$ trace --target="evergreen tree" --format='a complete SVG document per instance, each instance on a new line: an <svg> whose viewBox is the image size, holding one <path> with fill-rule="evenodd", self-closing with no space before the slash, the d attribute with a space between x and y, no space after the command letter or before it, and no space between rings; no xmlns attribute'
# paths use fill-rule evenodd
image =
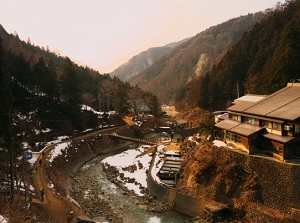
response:
<svg viewBox="0 0 300 223"><path fill-rule="evenodd" d="M199 90L199 107L200 107L204 109L208 109L209 104L208 101L209 91L208 91L210 83L210 77L208 73L205 76L200 79Z"/></svg>
<svg viewBox="0 0 300 223"><path fill-rule="evenodd" d="M47 83L48 83L45 89L46 94L47 93L49 97L55 100L57 100L59 97L59 88L58 84L56 68L53 61L51 59L48 63L48 70Z"/></svg>
<svg viewBox="0 0 300 223"><path fill-rule="evenodd" d="M47 77L48 70L47 68L43 57L40 57L37 63L35 64L33 68L33 72L36 82L36 92L38 96L41 92L41 90L44 94L48 83L47 80L46 75Z"/></svg>
<svg viewBox="0 0 300 223"><path fill-rule="evenodd" d="M62 76L61 85L62 100L67 104L67 111L65 111L70 117L75 126L80 127L80 116L82 100L81 97L80 83L79 83L77 74L70 59L67 57L64 64L63 68L63 72Z"/></svg>
<svg viewBox="0 0 300 223"><path fill-rule="evenodd" d="M114 109L118 114L123 115L128 114L129 107L127 95L127 88L128 90L130 88L129 84L125 84L118 79L119 78L114 77L113 82L114 82L113 93L113 97L112 104Z"/></svg>
<svg viewBox="0 0 300 223"><path fill-rule="evenodd" d="M2 139L6 142L10 136L9 134L10 132L10 116L12 111L13 105L13 99L9 84L9 74L6 72L8 71L5 64L5 52L2 46L2 40L0 36L0 124L1 128L0 129L1 135L0 135Z"/></svg>
<svg viewBox="0 0 300 223"><path fill-rule="evenodd" d="M14 149L12 141L12 134L11 130L13 105L12 94L10 90L9 83L9 78L5 64L5 52L2 46L2 40L0 36L0 147L8 148L9 154L9 163L10 169L9 167L10 185L10 197L12 201L14 198L14 175L15 177L14 170L14 161L15 163L14 154Z"/></svg>
<svg viewBox="0 0 300 223"><path fill-rule="evenodd" d="M160 105L157 97L151 93L150 92L146 92L144 95L144 101L145 103L149 108L154 116L157 116L159 114L160 110Z"/></svg>

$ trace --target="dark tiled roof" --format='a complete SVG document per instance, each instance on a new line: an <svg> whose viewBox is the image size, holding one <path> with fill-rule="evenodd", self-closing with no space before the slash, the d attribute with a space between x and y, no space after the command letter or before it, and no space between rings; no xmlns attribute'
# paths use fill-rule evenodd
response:
<svg viewBox="0 0 300 223"><path fill-rule="evenodd" d="M240 113L250 114L258 116L264 116L270 118L280 119L284 120L293 121L300 117L300 83L289 83L288 86L272 94L257 102L240 102L228 108L229 111L242 112Z"/></svg>
<svg viewBox="0 0 300 223"><path fill-rule="evenodd" d="M270 133L265 133L267 134L263 134L264 137L268 139L269 139L283 143L285 143L291 141L293 138L294 140L294 137L288 136L282 136Z"/></svg>
<svg viewBox="0 0 300 223"><path fill-rule="evenodd" d="M189 129L185 129L180 131L179 133L183 139L184 138L187 137L192 136L198 132L199 128L193 128Z"/></svg>
<svg viewBox="0 0 300 223"><path fill-rule="evenodd" d="M220 122L215 125L216 127L221 128L226 130L230 130L232 128L241 124L240 122L231 120L224 120Z"/></svg>
<svg viewBox="0 0 300 223"><path fill-rule="evenodd" d="M262 130L265 129L265 128L248 124L239 122L237 121L229 120L225 120L216 124L215 126L219 128L224 129L231 132L237 133L241 135L247 136L252 135L252 134Z"/></svg>
<svg viewBox="0 0 300 223"><path fill-rule="evenodd" d="M260 131L266 128L262 127L261 127L248 124L243 123L229 130L231 131L235 133L236 133L246 136L252 135L252 134Z"/></svg>

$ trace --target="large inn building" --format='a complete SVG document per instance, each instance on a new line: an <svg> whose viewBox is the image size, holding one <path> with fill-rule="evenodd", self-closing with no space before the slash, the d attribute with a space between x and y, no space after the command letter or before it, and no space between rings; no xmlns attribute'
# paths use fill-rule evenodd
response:
<svg viewBox="0 0 300 223"><path fill-rule="evenodd" d="M217 134L220 137L229 145L237 149L241 149L249 154L263 153L274 157L281 160L300 158L300 83L288 83L286 87L268 96L254 95L247 95L235 100L235 104L227 109L228 114L215 125L218 129Z"/></svg>

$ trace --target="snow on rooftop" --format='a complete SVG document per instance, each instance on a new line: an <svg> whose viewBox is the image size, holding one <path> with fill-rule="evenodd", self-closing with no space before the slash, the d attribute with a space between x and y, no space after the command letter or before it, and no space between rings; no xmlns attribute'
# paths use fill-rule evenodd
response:
<svg viewBox="0 0 300 223"><path fill-rule="evenodd" d="M256 102L257 102L265 98L267 96L261 95L246 95L244 96L243 96L239 98L236 99L235 102L241 101Z"/></svg>

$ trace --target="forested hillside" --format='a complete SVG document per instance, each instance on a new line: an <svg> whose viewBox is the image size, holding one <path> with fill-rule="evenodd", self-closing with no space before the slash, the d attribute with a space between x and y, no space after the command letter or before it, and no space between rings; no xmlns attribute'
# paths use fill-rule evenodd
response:
<svg viewBox="0 0 300 223"><path fill-rule="evenodd" d="M230 20L219 25L210 28L200 33L186 42L176 47L171 51L162 57L150 67L138 75L130 81L131 86L138 85L143 89L155 93L161 101L167 103L182 99L185 89L185 88L190 81L202 76L210 70L214 64L216 64L228 49L240 39L245 31L250 30L256 22L260 21L264 15L260 12L255 14L251 14Z"/></svg>
<svg viewBox="0 0 300 223"><path fill-rule="evenodd" d="M37 98L48 98L53 101L66 102L73 97L77 106L83 104L93 107L94 109L103 111L114 110L121 114L128 114L129 105L124 103L125 99L132 100L129 96L134 94L130 91L139 91L135 95L140 95L140 99L150 107L154 107L149 102L156 99L154 95L143 92L138 87L134 88L122 82L117 78L112 78L107 74L100 74L96 71L89 68L80 66L71 61L69 58L60 56L42 47L32 45L29 40L26 42L20 40L17 34L8 34L2 26L0 26L0 36L2 40L3 54L3 63L1 68L9 80L8 86L12 93L14 98L15 106L18 106L18 101L22 101L25 94ZM70 114L67 110L65 114Z"/></svg>
<svg viewBox="0 0 300 223"><path fill-rule="evenodd" d="M25 160L30 153L39 151L50 141L56 140L58 136L75 136L85 130L88 130L121 125L125 123L122 118L124 114L132 113L137 114L142 103L148 107L155 116L159 110L158 99L151 93L142 91L139 87L132 87L116 78L112 78L107 74L101 74L87 67L78 66L67 57L60 56L33 45L29 41L25 42L20 40L17 34L8 34L0 25L0 164L0 186L1 200L4 204L1 209L2 213L8 198L11 204L15 201L19 206L17 199L19 192L25 189L25 201L28 193L25 185L32 185L32 167ZM28 210L28 216L35 214ZM95 110L87 109L89 105ZM19 220L11 222L25 222ZM15 212L20 215L20 212Z"/></svg>
<svg viewBox="0 0 300 223"><path fill-rule="evenodd" d="M244 34L240 41L236 44L227 52L219 63L206 75L199 78L188 86L185 87L184 94L177 98L177 105L184 104L191 106L199 106L205 109L214 110L226 108L226 104L233 100L239 96L246 94L270 94L284 87L290 80L300 78L300 68L299 64L300 58L300 1L292 0L280 5L274 9L266 12L267 16L259 23L256 24L250 32Z"/></svg>
<svg viewBox="0 0 300 223"><path fill-rule="evenodd" d="M0 26L0 143L0 147L6 148L12 139L16 143L26 138L27 141L31 141L40 140L37 131L51 130L53 134L63 134L68 132L97 127L104 122L109 123L107 112L114 111L121 117L125 114L132 113L139 113L139 104L147 105L155 116L159 111L158 98L149 92L144 92L138 87L132 87L116 78L112 78L107 74L101 74L87 67L78 66L67 57L62 57L37 46L32 45L29 41L25 42L20 40L17 34L8 34L2 26ZM83 105L92 107L96 111L102 112L102 117L86 109L82 109Z"/></svg>
<svg viewBox="0 0 300 223"><path fill-rule="evenodd" d="M123 81L127 81L133 78L141 72L148 68L149 67L162 56L173 49L175 47L188 40L189 39L184 39L184 40L177 42L171 43L164 46L158 47L154 47L147 49L149 50L144 51L133 57L127 62L119 67L113 71L110 75L112 77L116 76L117 77L121 80Z"/></svg>

